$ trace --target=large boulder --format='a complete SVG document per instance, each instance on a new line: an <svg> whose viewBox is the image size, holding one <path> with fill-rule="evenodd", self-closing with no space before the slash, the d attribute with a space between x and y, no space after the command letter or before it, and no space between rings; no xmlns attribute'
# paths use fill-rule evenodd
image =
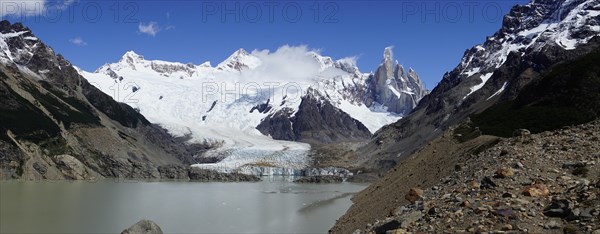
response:
<svg viewBox="0 0 600 234"><path fill-rule="evenodd" d="M150 220L144 219L143 219L130 227L122 231L121 234L163 234L163 232L159 226L154 222Z"/></svg>

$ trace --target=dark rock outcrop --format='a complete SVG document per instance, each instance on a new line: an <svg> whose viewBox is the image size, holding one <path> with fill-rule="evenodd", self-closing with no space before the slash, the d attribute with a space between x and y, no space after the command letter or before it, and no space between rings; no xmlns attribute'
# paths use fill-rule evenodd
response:
<svg viewBox="0 0 600 234"><path fill-rule="evenodd" d="M250 175L235 173L222 173L211 170L201 169L202 168L190 167L188 176L189 174L190 181L199 182L256 182L261 180L260 178L254 175Z"/></svg>
<svg viewBox="0 0 600 234"><path fill-rule="evenodd" d="M296 183L339 183L343 182L343 178L339 176L331 176L327 175L326 176L322 176L302 177L294 180L293 182Z"/></svg>
<svg viewBox="0 0 600 234"><path fill-rule="evenodd" d="M310 88L307 94L303 97L300 105L295 115L290 109L284 109L268 116L256 127L263 134L272 136L275 139L297 141L312 143L327 143L343 141L354 141L367 139L371 135L368 129L360 122L352 118L346 113L335 107L321 96L319 92Z"/></svg>

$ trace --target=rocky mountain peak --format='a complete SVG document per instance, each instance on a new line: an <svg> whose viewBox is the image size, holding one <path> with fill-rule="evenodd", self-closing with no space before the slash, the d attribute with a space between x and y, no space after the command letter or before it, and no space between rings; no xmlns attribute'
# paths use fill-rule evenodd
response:
<svg viewBox="0 0 600 234"><path fill-rule="evenodd" d="M243 48L238 49L236 52L235 51L233 55L237 57L247 56L250 54Z"/></svg>
<svg viewBox="0 0 600 234"><path fill-rule="evenodd" d="M254 68L261 64L261 60L256 57L250 54L244 49L240 48L231 55L225 60L216 66L218 70L229 71L236 71L241 72L242 70Z"/></svg>
<svg viewBox="0 0 600 234"><path fill-rule="evenodd" d="M402 65L394 61L393 56L392 47L387 47L384 51L382 63L374 74L370 75L367 82L368 86L367 95L367 104L370 106L380 105L386 108L388 111L403 115L408 114L427 93L421 81L415 71L410 69L408 75L405 71Z"/></svg>
<svg viewBox="0 0 600 234"><path fill-rule="evenodd" d="M11 24L8 20L4 20L0 22L0 62L5 63L13 62L19 64L25 63L33 57L36 50L44 54L44 51L39 51L43 48L48 50L46 52L53 52L49 47L41 46L35 46L39 41L31 31L31 30L20 23Z"/></svg>
<svg viewBox="0 0 600 234"><path fill-rule="evenodd" d="M136 70L136 64L139 64L143 62L144 61L144 57L141 55L140 55L133 51L127 51L122 57L120 61L118 62L124 65L129 66L131 69Z"/></svg>
<svg viewBox="0 0 600 234"><path fill-rule="evenodd" d="M393 59L393 53L392 51L393 47L386 47L384 51L384 55L383 56L384 58L382 63L392 63Z"/></svg>
<svg viewBox="0 0 600 234"><path fill-rule="evenodd" d="M587 43L591 38L600 34L600 2L596 0L535 0L528 4L515 6L503 19L503 23L501 29L485 41L482 45L478 45L466 51L465 55L457 68L461 79L489 73L503 65L510 53L516 53L522 55L529 49L538 50L549 44L557 45L567 50L573 50L579 45Z"/></svg>
<svg viewBox="0 0 600 234"><path fill-rule="evenodd" d="M23 24L17 22L17 23L12 24L7 20L2 20L0 23L0 32L5 33L12 31L14 32L23 31L31 31L26 27L22 25Z"/></svg>
<svg viewBox="0 0 600 234"><path fill-rule="evenodd" d="M128 51L122 56L122 60L125 59L132 59L141 61L144 60L144 56L137 54L135 51L131 50L132 51Z"/></svg>
<svg viewBox="0 0 600 234"><path fill-rule="evenodd" d="M316 52L312 51L307 53L309 54L308 55L312 57L319 63L320 67L322 70L330 67L333 67L335 63L332 58L327 56L323 56Z"/></svg>
<svg viewBox="0 0 600 234"><path fill-rule="evenodd" d="M356 63L356 62L355 58L341 58L343 59L336 60L334 63L334 67L335 67L346 72L354 74L355 77L359 78L363 76L363 75L360 71Z"/></svg>

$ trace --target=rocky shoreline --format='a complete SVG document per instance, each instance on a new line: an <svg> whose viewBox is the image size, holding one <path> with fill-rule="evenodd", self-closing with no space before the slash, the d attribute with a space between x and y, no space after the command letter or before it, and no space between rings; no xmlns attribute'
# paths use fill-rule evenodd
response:
<svg viewBox="0 0 600 234"><path fill-rule="evenodd" d="M31 180L50 180L48 181L69 180L94 181L104 179L142 180L171 180L197 182L254 182L261 181L260 176L237 173L228 173L218 172L213 170L203 169L195 167L188 167L176 165L160 166L156 168L158 172L156 176L147 177L145 176L136 176L136 174L129 174L134 176L117 177L103 176L97 173L93 173L82 164L67 160L72 158L67 156L61 158L63 163L59 164L60 172L65 176L59 175L54 176L46 175L43 177L30 177L14 178L7 174L0 173L0 180L16 180L20 179Z"/></svg>

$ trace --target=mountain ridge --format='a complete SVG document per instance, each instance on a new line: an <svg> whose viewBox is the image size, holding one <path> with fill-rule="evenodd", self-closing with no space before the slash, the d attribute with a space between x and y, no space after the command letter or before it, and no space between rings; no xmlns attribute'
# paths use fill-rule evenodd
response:
<svg viewBox="0 0 600 234"><path fill-rule="evenodd" d="M401 227L399 223L407 227L421 218L407 221L420 213L403 213L408 206L403 193L392 192L406 185L431 190L440 181L445 183L445 177L465 168L457 158L472 157L506 140L498 137L518 136L515 140L528 144L525 138L532 133L553 135L541 132L555 130L592 121L600 116L596 110L600 99L600 76L596 60L600 54L600 21L600 2L579 0L567 1L547 1L543 0L513 7L510 13L505 16L502 28L483 45L477 45L466 51L462 60L454 70L445 74L441 82L417 106L408 116L379 130L367 144L353 152L359 166L377 172L388 171L385 177L359 194L353 205L331 230L334 233L362 232L377 220L392 220L393 227L377 225L377 233ZM481 164L468 164L467 168L479 168ZM547 22L553 22L543 26L545 30L533 30ZM466 181L454 181L459 185L465 185ZM497 226L483 227L495 231ZM501 151L497 158L502 159Z"/></svg>
<svg viewBox="0 0 600 234"><path fill-rule="evenodd" d="M579 52L571 51L588 44L600 33L600 27L596 28L600 21L598 14L597 1L534 1L522 6L516 6L504 17L503 26L482 45L477 45L466 51L458 66L453 70L445 74L440 82L417 106L410 115L395 123L380 129L363 149L356 153L361 156L358 164L374 169L384 162L396 162L409 155L428 141L473 114L480 112L496 103L514 99L521 89L531 81L539 78L540 73L561 59L574 59ZM562 12L560 17L544 30L532 30L553 20L558 11ZM532 59L540 60L521 63L521 58L529 55L538 56ZM560 41L578 42L569 47L559 44ZM581 31L592 32L582 34Z"/></svg>
<svg viewBox="0 0 600 234"><path fill-rule="evenodd" d="M86 81L72 64L43 43L26 27L19 23L12 24L7 21L0 21L0 95L4 100L0 106L0 153L0 175L4 178L47 179L96 179L106 177L139 178L153 179L160 178L188 178L186 166L195 162L193 155L202 151L206 146L195 144L183 144L170 136L165 130L153 124L128 105L116 102Z"/></svg>

